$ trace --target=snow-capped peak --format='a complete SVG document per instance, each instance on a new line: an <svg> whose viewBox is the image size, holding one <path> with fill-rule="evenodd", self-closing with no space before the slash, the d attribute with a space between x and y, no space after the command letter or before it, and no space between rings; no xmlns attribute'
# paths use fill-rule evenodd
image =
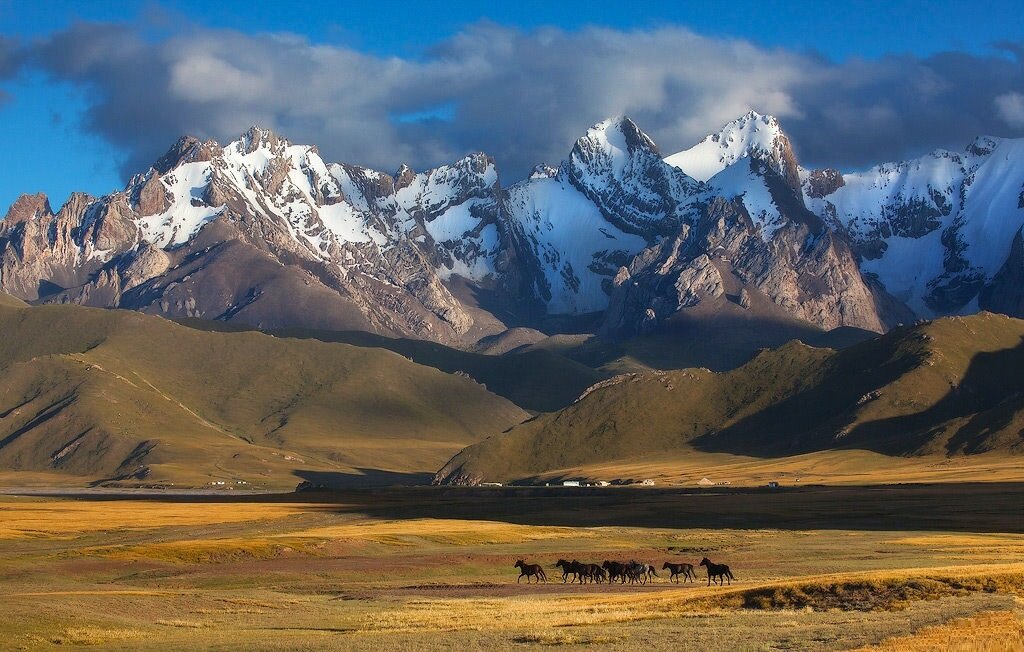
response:
<svg viewBox="0 0 1024 652"><path fill-rule="evenodd" d="M239 150L247 154L251 153L263 147L272 150L276 149L283 144L286 146L289 144L287 140L281 138L271 130L257 125L252 125L236 142Z"/></svg>
<svg viewBox="0 0 1024 652"><path fill-rule="evenodd" d="M639 151L648 151L660 156L657 146L651 138L645 133L627 116L617 116L600 122L588 129L585 135L578 140L573 151L574 155L579 149L600 150L616 158L634 154Z"/></svg>
<svg viewBox="0 0 1024 652"><path fill-rule="evenodd" d="M968 154L976 156L984 156L993 152L999 145L1003 139L998 137L983 135L976 138L965 149Z"/></svg>
<svg viewBox="0 0 1024 652"><path fill-rule="evenodd" d="M665 162L676 167L695 179L706 181L742 158L758 158L777 171L795 187L799 187L799 177L795 159L789 139L782 130L778 120L774 116L761 114L752 110L728 123L717 133L709 135L695 146L665 158Z"/></svg>

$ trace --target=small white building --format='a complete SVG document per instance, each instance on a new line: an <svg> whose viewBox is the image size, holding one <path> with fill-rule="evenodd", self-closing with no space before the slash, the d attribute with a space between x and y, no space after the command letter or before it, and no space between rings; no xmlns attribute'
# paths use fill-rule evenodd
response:
<svg viewBox="0 0 1024 652"><path fill-rule="evenodd" d="M578 480L566 480L562 482L562 486L569 487L577 487L581 486L581 482Z"/></svg>
<svg viewBox="0 0 1024 652"><path fill-rule="evenodd" d="M714 486L715 483L708 478L704 477L697 483L699 486L706 487Z"/></svg>
<svg viewBox="0 0 1024 652"><path fill-rule="evenodd" d="M654 486L656 482L652 479L644 479L640 484L644 486Z"/></svg>

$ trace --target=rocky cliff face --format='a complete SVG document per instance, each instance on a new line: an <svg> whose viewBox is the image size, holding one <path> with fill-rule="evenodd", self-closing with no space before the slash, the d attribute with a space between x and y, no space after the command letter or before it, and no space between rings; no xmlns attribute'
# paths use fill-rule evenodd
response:
<svg viewBox="0 0 1024 652"><path fill-rule="evenodd" d="M753 310L751 296L759 297L794 316L827 329L849 325L881 333L910 314L860 274L856 257L842 236L827 229L792 196L776 205L787 206L769 230L752 218L741 196L730 200L720 197L713 199L695 225L684 225L675 236L643 252L617 274L604 328L610 335L630 335L644 332L678 312L724 296L744 309ZM777 193L793 193L783 179L768 167L765 174L777 177L773 184Z"/></svg>

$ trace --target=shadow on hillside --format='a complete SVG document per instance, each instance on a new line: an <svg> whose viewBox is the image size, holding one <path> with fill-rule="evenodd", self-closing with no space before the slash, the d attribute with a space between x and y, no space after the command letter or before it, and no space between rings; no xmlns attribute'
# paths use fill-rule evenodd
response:
<svg viewBox="0 0 1024 652"><path fill-rule="evenodd" d="M608 376L558 354L547 351L535 351L499 356L463 351L425 340L390 338L361 331L318 331L306 329L282 329L268 332L274 336L342 343L367 348L383 348L399 354L418 364L435 368L446 373L464 373L496 394L527 410L546 412L555 411L571 404L584 390Z"/></svg>
<svg viewBox="0 0 1024 652"><path fill-rule="evenodd" d="M726 371L737 368L750 361L760 350L777 348L793 340L799 340L811 346L841 349L877 337L876 333L848 327L825 331L795 320L733 313L727 310L719 314L697 315L677 314L655 332L619 343L603 341L603 348L594 347L595 351L588 358L585 352L568 355L592 366L606 363L619 356L628 355L645 365L662 370L703 367L715 371Z"/></svg>
<svg viewBox="0 0 1024 652"><path fill-rule="evenodd" d="M975 355L958 385L950 387L948 392L937 404L918 412L854 425L857 407L872 399L871 395L919 366L929 364L925 353L906 353L894 356L883 339L838 355L824 381L739 421L728 428L696 439L693 445L702 451L736 453L771 458L829 449L862 449L889 455L904 455L918 453L977 453L994 448L1021 447L1024 441L1019 435L1015 441L1002 430L1012 423L1024 403L1024 342L1012 348ZM952 432L943 434L943 427L951 421Z"/></svg>
<svg viewBox="0 0 1024 652"><path fill-rule="evenodd" d="M947 453L979 453L998 448L1024 447L1024 429L1014 433L1003 432L1019 416L1024 404L1024 338L1016 347L990 352L977 353L972 359L960 383L950 389L944 398L930 408L914 414L862 424L850 433L850 439L859 446L889 454L905 452L908 445L914 451L922 449ZM911 435L910 442L894 441L893 433L907 433ZM942 433L942 424L957 419L966 421L952 425L949 432Z"/></svg>

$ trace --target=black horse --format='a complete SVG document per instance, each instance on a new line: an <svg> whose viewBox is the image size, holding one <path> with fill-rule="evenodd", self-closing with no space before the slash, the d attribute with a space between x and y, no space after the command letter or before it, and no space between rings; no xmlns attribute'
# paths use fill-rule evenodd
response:
<svg viewBox="0 0 1024 652"><path fill-rule="evenodd" d="M610 584L618 579L621 583L625 583L626 579L629 578L629 570L627 564L620 562L605 560L602 565L602 568L608 572L608 580Z"/></svg>
<svg viewBox="0 0 1024 652"><path fill-rule="evenodd" d="M674 580L678 585L679 581L679 575L682 575L684 579L691 582L696 580L693 564L687 563L679 563L665 562L662 570L670 570L670 581Z"/></svg>
<svg viewBox="0 0 1024 652"><path fill-rule="evenodd" d="M581 578L581 564L574 560L571 562L564 559L559 559L554 565L562 570L563 583L565 583L570 575L573 575L572 582L574 583Z"/></svg>
<svg viewBox="0 0 1024 652"><path fill-rule="evenodd" d="M602 583L606 578L606 572L599 564L581 563L579 567L583 577L595 583Z"/></svg>
<svg viewBox="0 0 1024 652"><path fill-rule="evenodd" d="M713 563L706 557L701 560L699 565L707 567L708 577L708 586L710 586L713 578L717 578L715 584L724 584L727 579L731 585L731 579L735 579L728 566L729 565Z"/></svg>
<svg viewBox="0 0 1024 652"><path fill-rule="evenodd" d="M537 564L527 564L521 559L514 564L514 568L519 568L521 571L520 575L517 579L517 583L519 583L522 577L526 576L528 580L530 584L530 577L536 577L538 583L542 580L547 583L547 577L541 565Z"/></svg>

